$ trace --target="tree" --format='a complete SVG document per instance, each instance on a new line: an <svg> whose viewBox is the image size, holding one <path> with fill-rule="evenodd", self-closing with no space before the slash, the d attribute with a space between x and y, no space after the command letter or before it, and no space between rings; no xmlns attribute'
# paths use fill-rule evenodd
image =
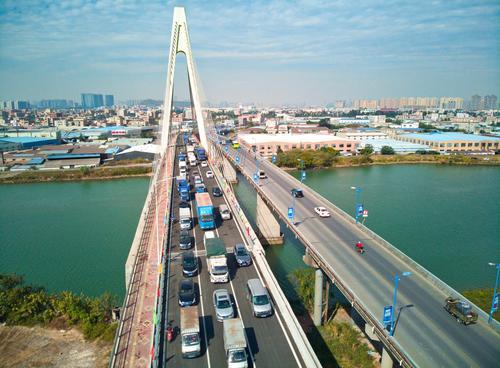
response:
<svg viewBox="0 0 500 368"><path fill-rule="evenodd" d="M369 144L368 143L365 147L360 150L360 154L365 155L369 155L373 153L374 151L373 146Z"/></svg>
<svg viewBox="0 0 500 368"><path fill-rule="evenodd" d="M381 149L381 154L384 155L394 155L395 153L394 149L390 146L383 146Z"/></svg>

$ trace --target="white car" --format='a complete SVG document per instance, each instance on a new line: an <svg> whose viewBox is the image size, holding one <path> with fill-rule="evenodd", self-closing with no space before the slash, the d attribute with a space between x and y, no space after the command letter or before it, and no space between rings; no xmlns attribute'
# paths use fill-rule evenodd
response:
<svg viewBox="0 0 500 368"><path fill-rule="evenodd" d="M315 207L314 210L320 217L330 217L330 214L328 210L324 207Z"/></svg>
<svg viewBox="0 0 500 368"><path fill-rule="evenodd" d="M207 171L206 173L206 177L209 178L213 178L214 176L213 172L211 171Z"/></svg>
<svg viewBox="0 0 500 368"><path fill-rule="evenodd" d="M208 162L206 161L202 161L201 163L201 167L208 167Z"/></svg>

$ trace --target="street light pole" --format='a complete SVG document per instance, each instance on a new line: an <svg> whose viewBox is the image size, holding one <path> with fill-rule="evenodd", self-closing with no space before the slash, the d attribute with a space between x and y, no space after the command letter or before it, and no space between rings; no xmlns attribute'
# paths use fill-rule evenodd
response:
<svg viewBox="0 0 500 368"><path fill-rule="evenodd" d="M497 271L496 274L496 280L494 288L491 306L489 315L488 322L489 323L491 322L493 313L494 313L494 309L496 296L497 295L496 293L498 285L500 270L500 262L499 264L491 263L490 261L489 265L495 267Z"/></svg>
<svg viewBox="0 0 500 368"><path fill-rule="evenodd" d="M389 336L393 336L395 324L395 318L397 302L397 290L400 277L398 274L395 274L394 281L394 285L393 304L391 318L391 326L389 334ZM406 277L410 276L412 272L403 272L400 276Z"/></svg>
<svg viewBox="0 0 500 368"><path fill-rule="evenodd" d="M359 217L359 211L358 211L360 204L361 206L360 200L362 189L362 188L358 186L354 187L354 186L350 188L355 191L355 217L356 223L358 223Z"/></svg>

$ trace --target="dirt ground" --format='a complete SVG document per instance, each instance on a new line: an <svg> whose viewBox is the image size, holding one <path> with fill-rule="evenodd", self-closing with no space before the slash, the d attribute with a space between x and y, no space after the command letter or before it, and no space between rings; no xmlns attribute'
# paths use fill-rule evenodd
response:
<svg viewBox="0 0 500 368"><path fill-rule="evenodd" d="M75 329L67 330L53 329L37 327L7 326L0 325L0 367L14 367L18 368L25 367L55 367L59 368L66 367L85 368L104 367L108 366L112 345L101 341L87 342L83 339L82 333Z"/></svg>

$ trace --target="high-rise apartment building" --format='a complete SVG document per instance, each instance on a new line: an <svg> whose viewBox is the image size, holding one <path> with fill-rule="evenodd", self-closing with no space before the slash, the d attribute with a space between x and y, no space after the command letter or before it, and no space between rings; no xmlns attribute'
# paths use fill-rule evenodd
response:
<svg viewBox="0 0 500 368"><path fill-rule="evenodd" d="M476 94L471 97L470 108L472 110L481 110L483 107L483 101L482 97Z"/></svg>
<svg viewBox="0 0 500 368"><path fill-rule="evenodd" d="M497 107L497 96L493 95L488 95L484 97L484 109L496 109Z"/></svg>
<svg viewBox="0 0 500 368"><path fill-rule="evenodd" d="M449 110L462 109L463 105L463 99L459 97L441 97L439 103L439 108Z"/></svg>
<svg viewBox="0 0 500 368"><path fill-rule="evenodd" d="M105 105L106 107L110 107L114 106L114 95L105 95Z"/></svg>
<svg viewBox="0 0 500 368"><path fill-rule="evenodd" d="M104 105L103 95L102 94L98 94L82 93L81 96L81 103L83 108L94 108L103 107Z"/></svg>

